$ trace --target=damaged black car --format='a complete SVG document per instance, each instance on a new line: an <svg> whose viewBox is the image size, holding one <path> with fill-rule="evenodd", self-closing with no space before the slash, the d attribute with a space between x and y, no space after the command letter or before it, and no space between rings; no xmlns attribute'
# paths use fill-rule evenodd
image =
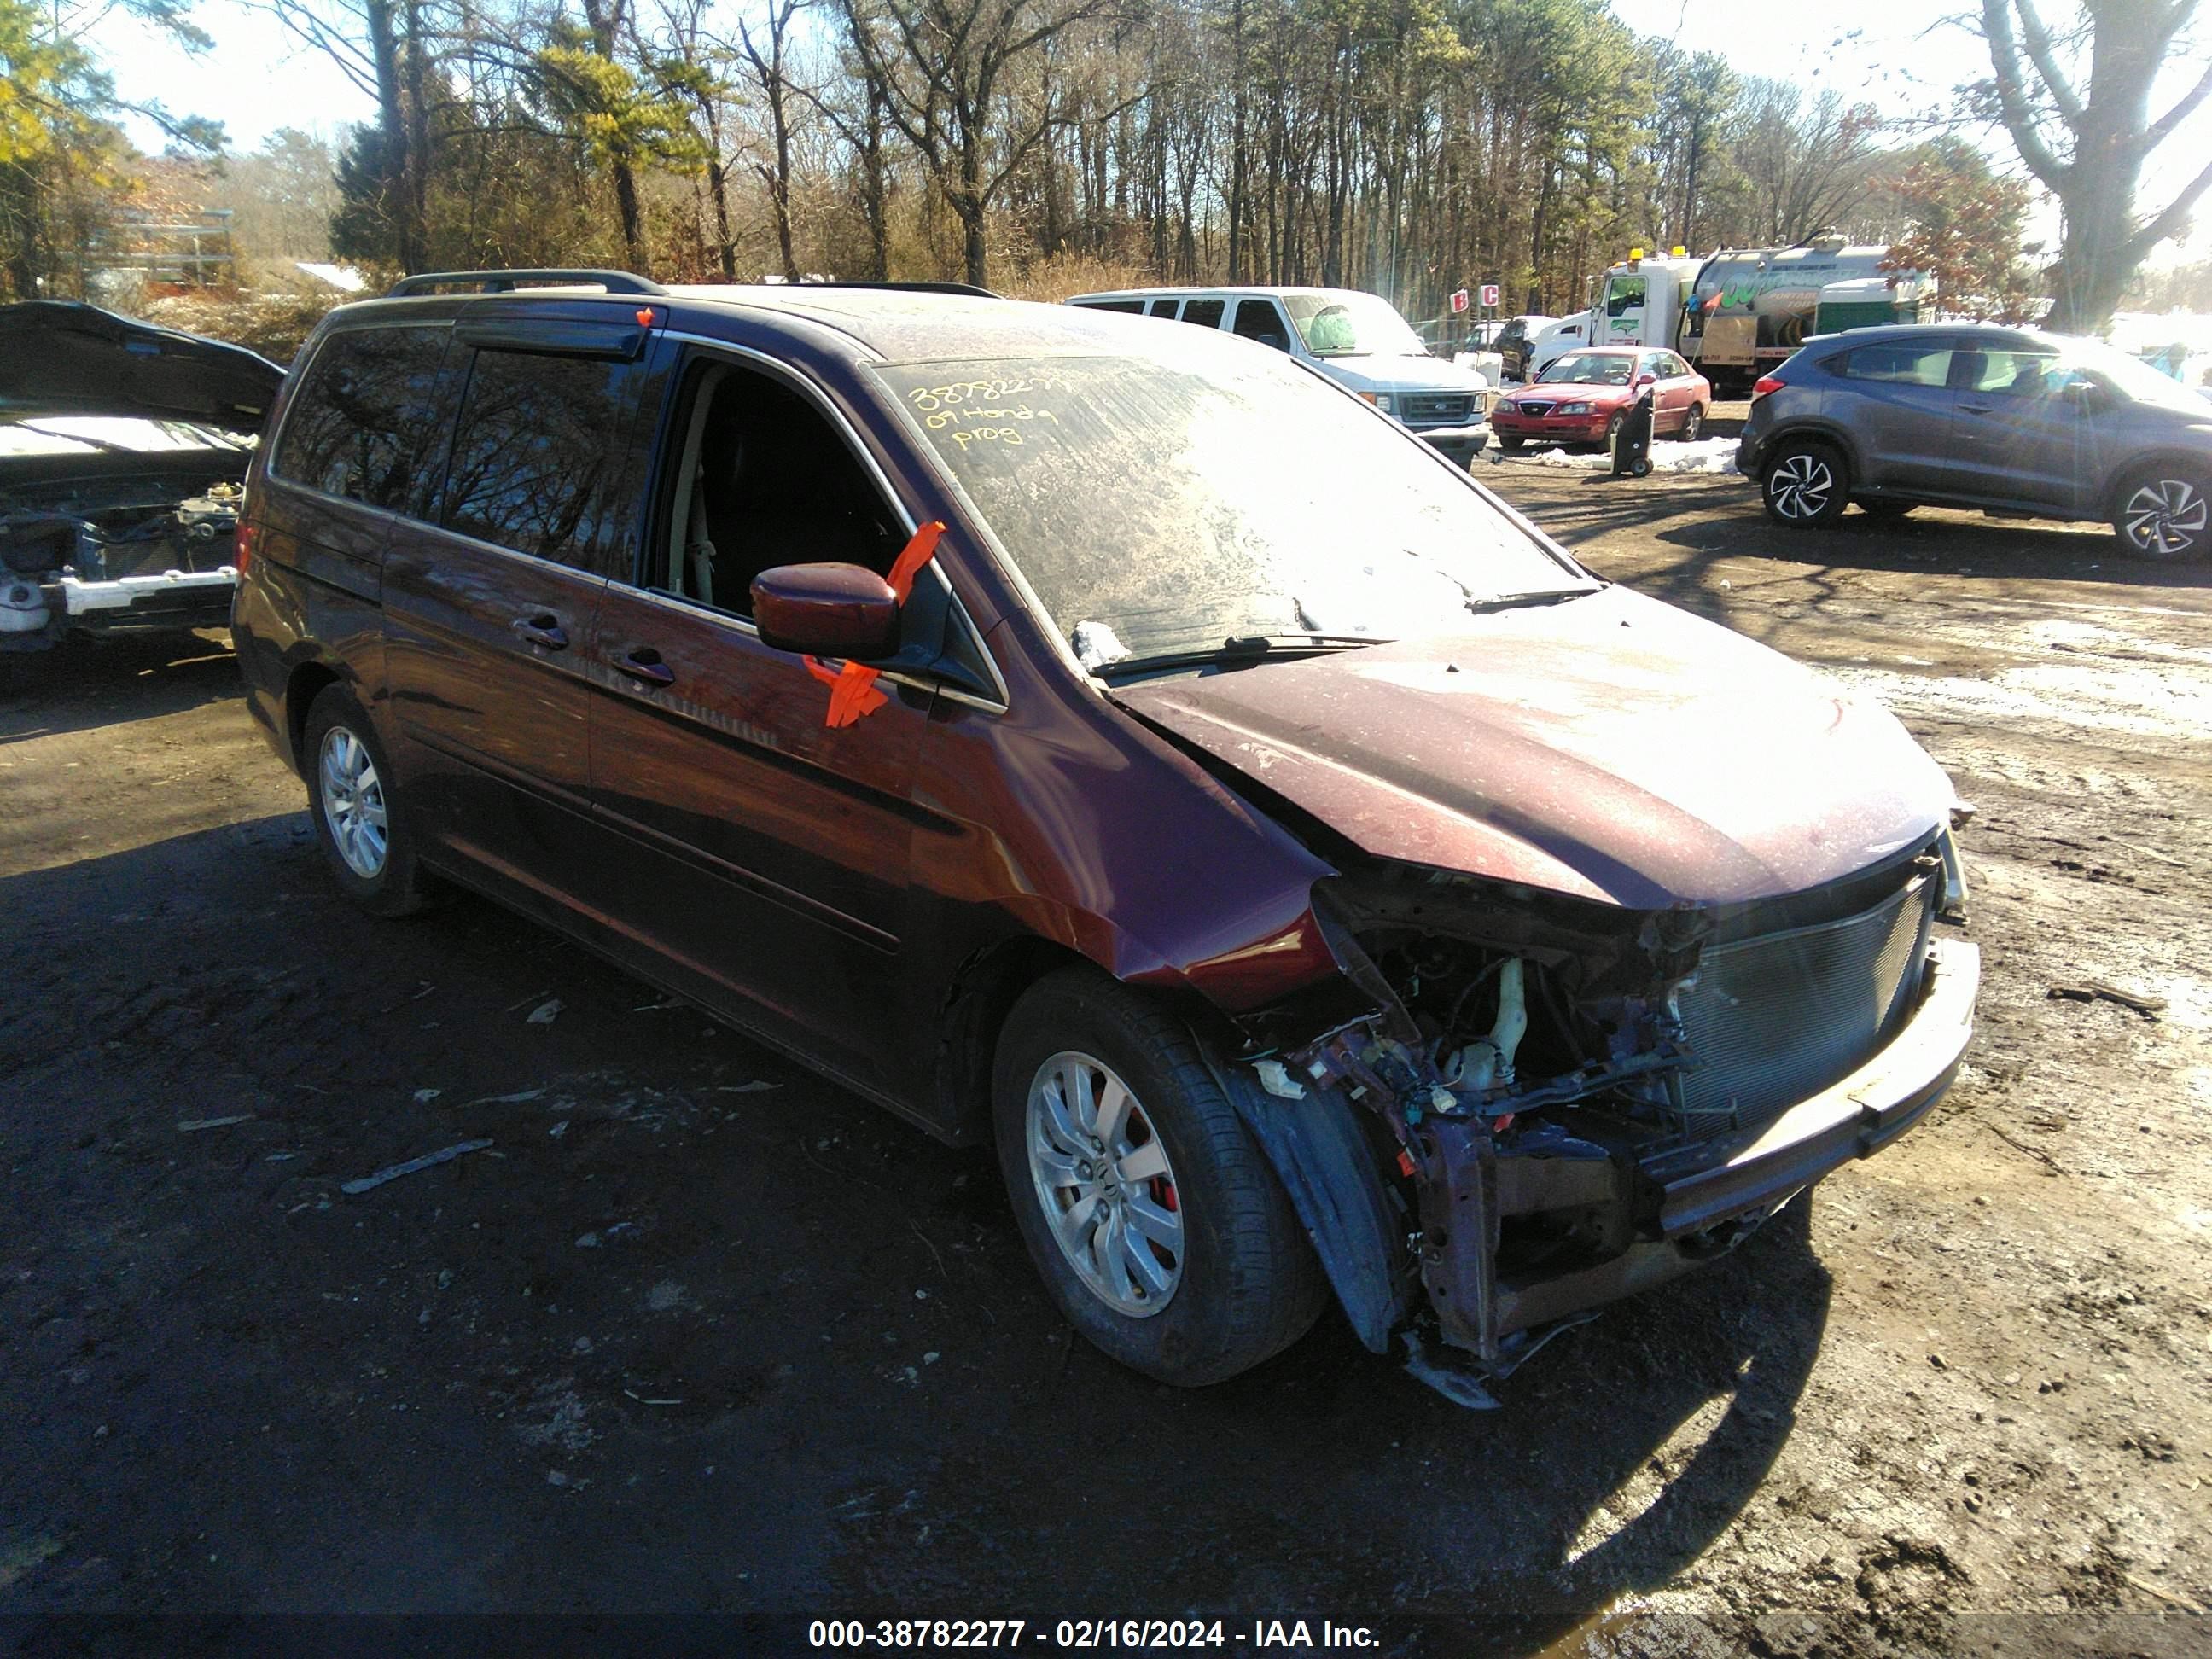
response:
<svg viewBox="0 0 2212 1659"><path fill-rule="evenodd" d="M36 656L69 637L226 626L236 584L234 544L244 480L264 416L284 376L280 367L242 348L132 320L83 303L39 300L0 307L0 677L28 678Z"/></svg>

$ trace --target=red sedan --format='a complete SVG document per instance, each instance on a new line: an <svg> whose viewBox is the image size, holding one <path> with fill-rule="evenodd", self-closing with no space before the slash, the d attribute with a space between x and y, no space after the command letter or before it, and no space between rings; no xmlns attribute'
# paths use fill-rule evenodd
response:
<svg viewBox="0 0 2212 1659"><path fill-rule="evenodd" d="M1654 391L1654 434L1692 442L1701 436L1713 395L1711 384L1671 350L1629 347L1596 347L1568 353L1543 370L1535 383L1493 404L1490 422L1502 450L1510 453L1530 442L1610 445L1613 434L1628 408L1648 386Z"/></svg>

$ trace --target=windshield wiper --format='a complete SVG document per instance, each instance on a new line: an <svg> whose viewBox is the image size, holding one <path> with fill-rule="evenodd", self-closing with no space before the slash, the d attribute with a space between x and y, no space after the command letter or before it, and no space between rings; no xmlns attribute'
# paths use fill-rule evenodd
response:
<svg viewBox="0 0 2212 1659"><path fill-rule="evenodd" d="M1125 675L1195 666L1246 665L1264 659L1286 659L1391 642L1378 636L1304 633L1281 635L1230 636L1215 647L1119 658L1091 667L1089 672L1103 680Z"/></svg>
<svg viewBox="0 0 2212 1659"><path fill-rule="evenodd" d="M1483 615L1510 609L1553 605L1583 597L1600 590L1595 586L1585 588L1537 591L1484 598L1468 597L1463 606L1470 614Z"/></svg>

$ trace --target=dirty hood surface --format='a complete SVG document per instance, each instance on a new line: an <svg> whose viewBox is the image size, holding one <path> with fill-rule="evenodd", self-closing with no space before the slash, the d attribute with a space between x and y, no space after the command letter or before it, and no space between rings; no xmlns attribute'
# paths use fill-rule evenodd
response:
<svg viewBox="0 0 2212 1659"><path fill-rule="evenodd" d="M135 321L92 306L70 301L35 301L0 307L0 413L125 416L198 421L245 433L256 432L285 374L280 367L241 347Z"/></svg>
<svg viewBox="0 0 2212 1659"><path fill-rule="evenodd" d="M1373 855L1494 877L1634 908L1745 901L1803 890L1856 871L1934 832L1954 797L1946 777L1892 715L1759 644L1614 586L1571 601L1473 617L1452 635L1221 673L1127 684L1111 692L1122 706L1236 768Z"/></svg>

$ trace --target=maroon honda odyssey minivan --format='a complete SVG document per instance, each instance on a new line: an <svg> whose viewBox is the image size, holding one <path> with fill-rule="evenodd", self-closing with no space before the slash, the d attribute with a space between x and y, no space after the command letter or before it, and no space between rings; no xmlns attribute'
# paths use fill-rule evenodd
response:
<svg viewBox="0 0 2212 1659"><path fill-rule="evenodd" d="M1926 1114L1960 1063L1977 982L1946 779L1891 716L1754 643L1596 578L1416 437L1281 355L1228 335L957 291L848 286L676 289L605 271L424 277L333 314L304 349L249 480L234 629L254 717L305 781L333 878L368 910L397 916L448 882L513 905L951 1142L993 1140L1026 1243L1059 1305L1108 1354L1176 1384L1224 1379L1294 1342L1334 1297L1364 1342L1452 1352L1462 1398L1585 1310L1712 1257L1839 1163L1882 1147Z"/></svg>

